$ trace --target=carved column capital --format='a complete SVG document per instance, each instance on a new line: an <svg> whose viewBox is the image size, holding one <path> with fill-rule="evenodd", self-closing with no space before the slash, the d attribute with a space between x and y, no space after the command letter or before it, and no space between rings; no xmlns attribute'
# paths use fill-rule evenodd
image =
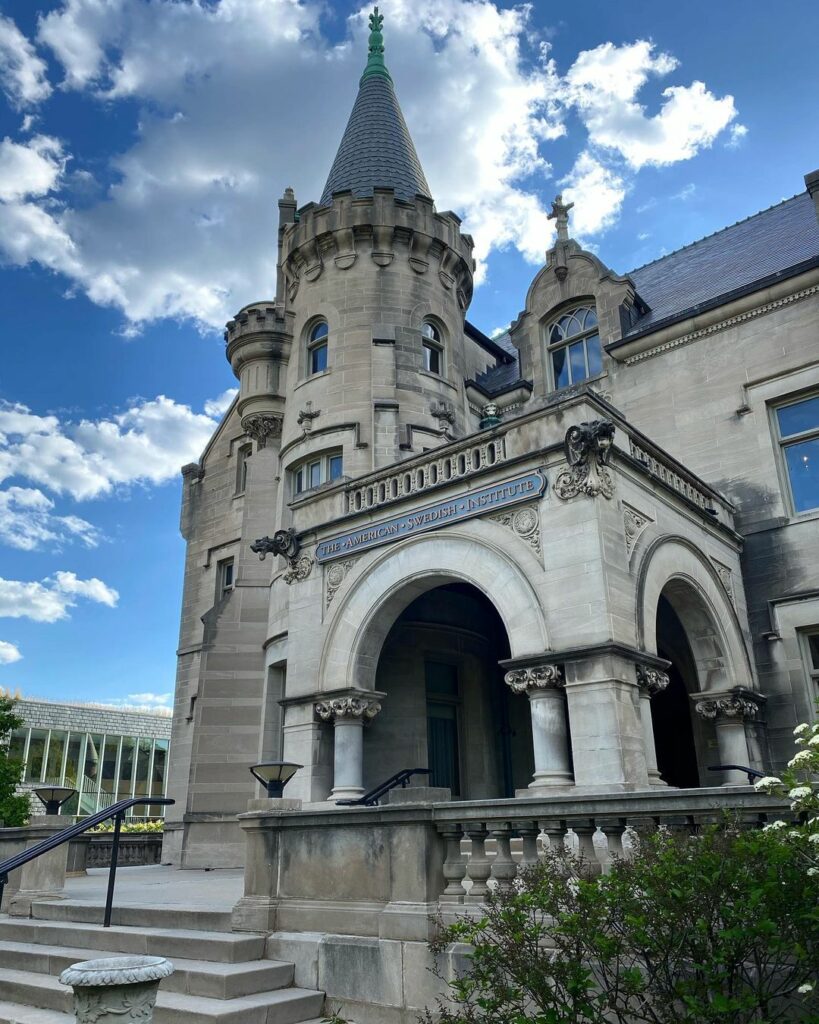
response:
<svg viewBox="0 0 819 1024"><path fill-rule="evenodd" d="M637 682L641 690L647 693L650 698L656 694L665 690L669 684L669 678L668 674L660 670L643 665L637 665Z"/></svg>
<svg viewBox="0 0 819 1024"><path fill-rule="evenodd" d="M759 711L759 702L747 695L739 693L735 693L716 697L698 698L695 703L695 710L702 718L710 720L734 720L755 719Z"/></svg>
<svg viewBox="0 0 819 1024"><path fill-rule="evenodd" d="M282 433L283 417L275 415L256 414L245 417L242 421L242 430L255 441L259 449L265 448L268 440L272 438L280 438Z"/></svg>
<svg viewBox="0 0 819 1024"><path fill-rule="evenodd" d="M543 665L511 670L505 674L505 683L516 693L525 693L530 694L539 690L544 690L562 688L565 684L559 666L552 664Z"/></svg>
<svg viewBox="0 0 819 1024"><path fill-rule="evenodd" d="M353 720L370 721L381 711L381 705L376 699L357 696L345 696L330 699L315 704L315 712L319 718L326 721Z"/></svg>

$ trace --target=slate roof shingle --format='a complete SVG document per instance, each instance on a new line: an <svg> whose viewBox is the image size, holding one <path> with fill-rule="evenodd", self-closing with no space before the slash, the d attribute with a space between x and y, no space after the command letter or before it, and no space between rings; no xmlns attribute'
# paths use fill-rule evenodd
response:
<svg viewBox="0 0 819 1024"><path fill-rule="evenodd" d="M331 206L333 192L350 191L357 197L371 197L374 188L393 188L397 198L413 201L418 193L431 199L430 190L397 99L391 79L383 74L362 78L357 97L322 194L320 205Z"/></svg>

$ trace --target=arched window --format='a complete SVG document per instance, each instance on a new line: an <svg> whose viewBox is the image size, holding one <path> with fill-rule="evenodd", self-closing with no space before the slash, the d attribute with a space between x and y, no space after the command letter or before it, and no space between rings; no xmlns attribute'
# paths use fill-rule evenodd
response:
<svg viewBox="0 0 819 1024"><path fill-rule="evenodd" d="M580 306L562 314L548 329L547 344L550 351L554 388L559 389L598 375L602 372L602 358L596 311L593 307Z"/></svg>
<svg viewBox="0 0 819 1024"><path fill-rule="evenodd" d="M316 323L310 330L308 337L307 353L308 371L311 375L327 370L328 346L328 337L329 331L327 322L322 320Z"/></svg>
<svg viewBox="0 0 819 1024"><path fill-rule="evenodd" d="M438 375L443 375L443 344L440 332L432 322L425 321L421 328L423 349L424 369L428 372Z"/></svg>

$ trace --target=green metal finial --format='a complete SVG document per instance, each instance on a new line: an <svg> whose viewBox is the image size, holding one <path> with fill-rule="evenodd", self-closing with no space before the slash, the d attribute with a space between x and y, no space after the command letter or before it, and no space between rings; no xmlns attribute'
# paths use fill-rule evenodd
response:
<svg viewBox="0 0 819 1024"><path fill-rule="evenodd" d="M376 6L369 18L370 33L368 47L368 61L361 80L377 75L391 79L384 62L384 48L383 35L381 31L384 19Z"/></svg>

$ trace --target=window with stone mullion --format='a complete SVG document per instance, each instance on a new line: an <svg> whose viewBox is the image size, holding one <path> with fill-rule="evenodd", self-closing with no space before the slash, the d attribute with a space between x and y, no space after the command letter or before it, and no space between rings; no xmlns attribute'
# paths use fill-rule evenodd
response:
<svg viewBox="0 0 819 1024"><path fill-rule="evenodd" d="M566 387L602 373L602 358L597 317L594 308L590 306L580 306L561 314L559 318L551 323L548 330L547 338L555 390Z"/></svg>

